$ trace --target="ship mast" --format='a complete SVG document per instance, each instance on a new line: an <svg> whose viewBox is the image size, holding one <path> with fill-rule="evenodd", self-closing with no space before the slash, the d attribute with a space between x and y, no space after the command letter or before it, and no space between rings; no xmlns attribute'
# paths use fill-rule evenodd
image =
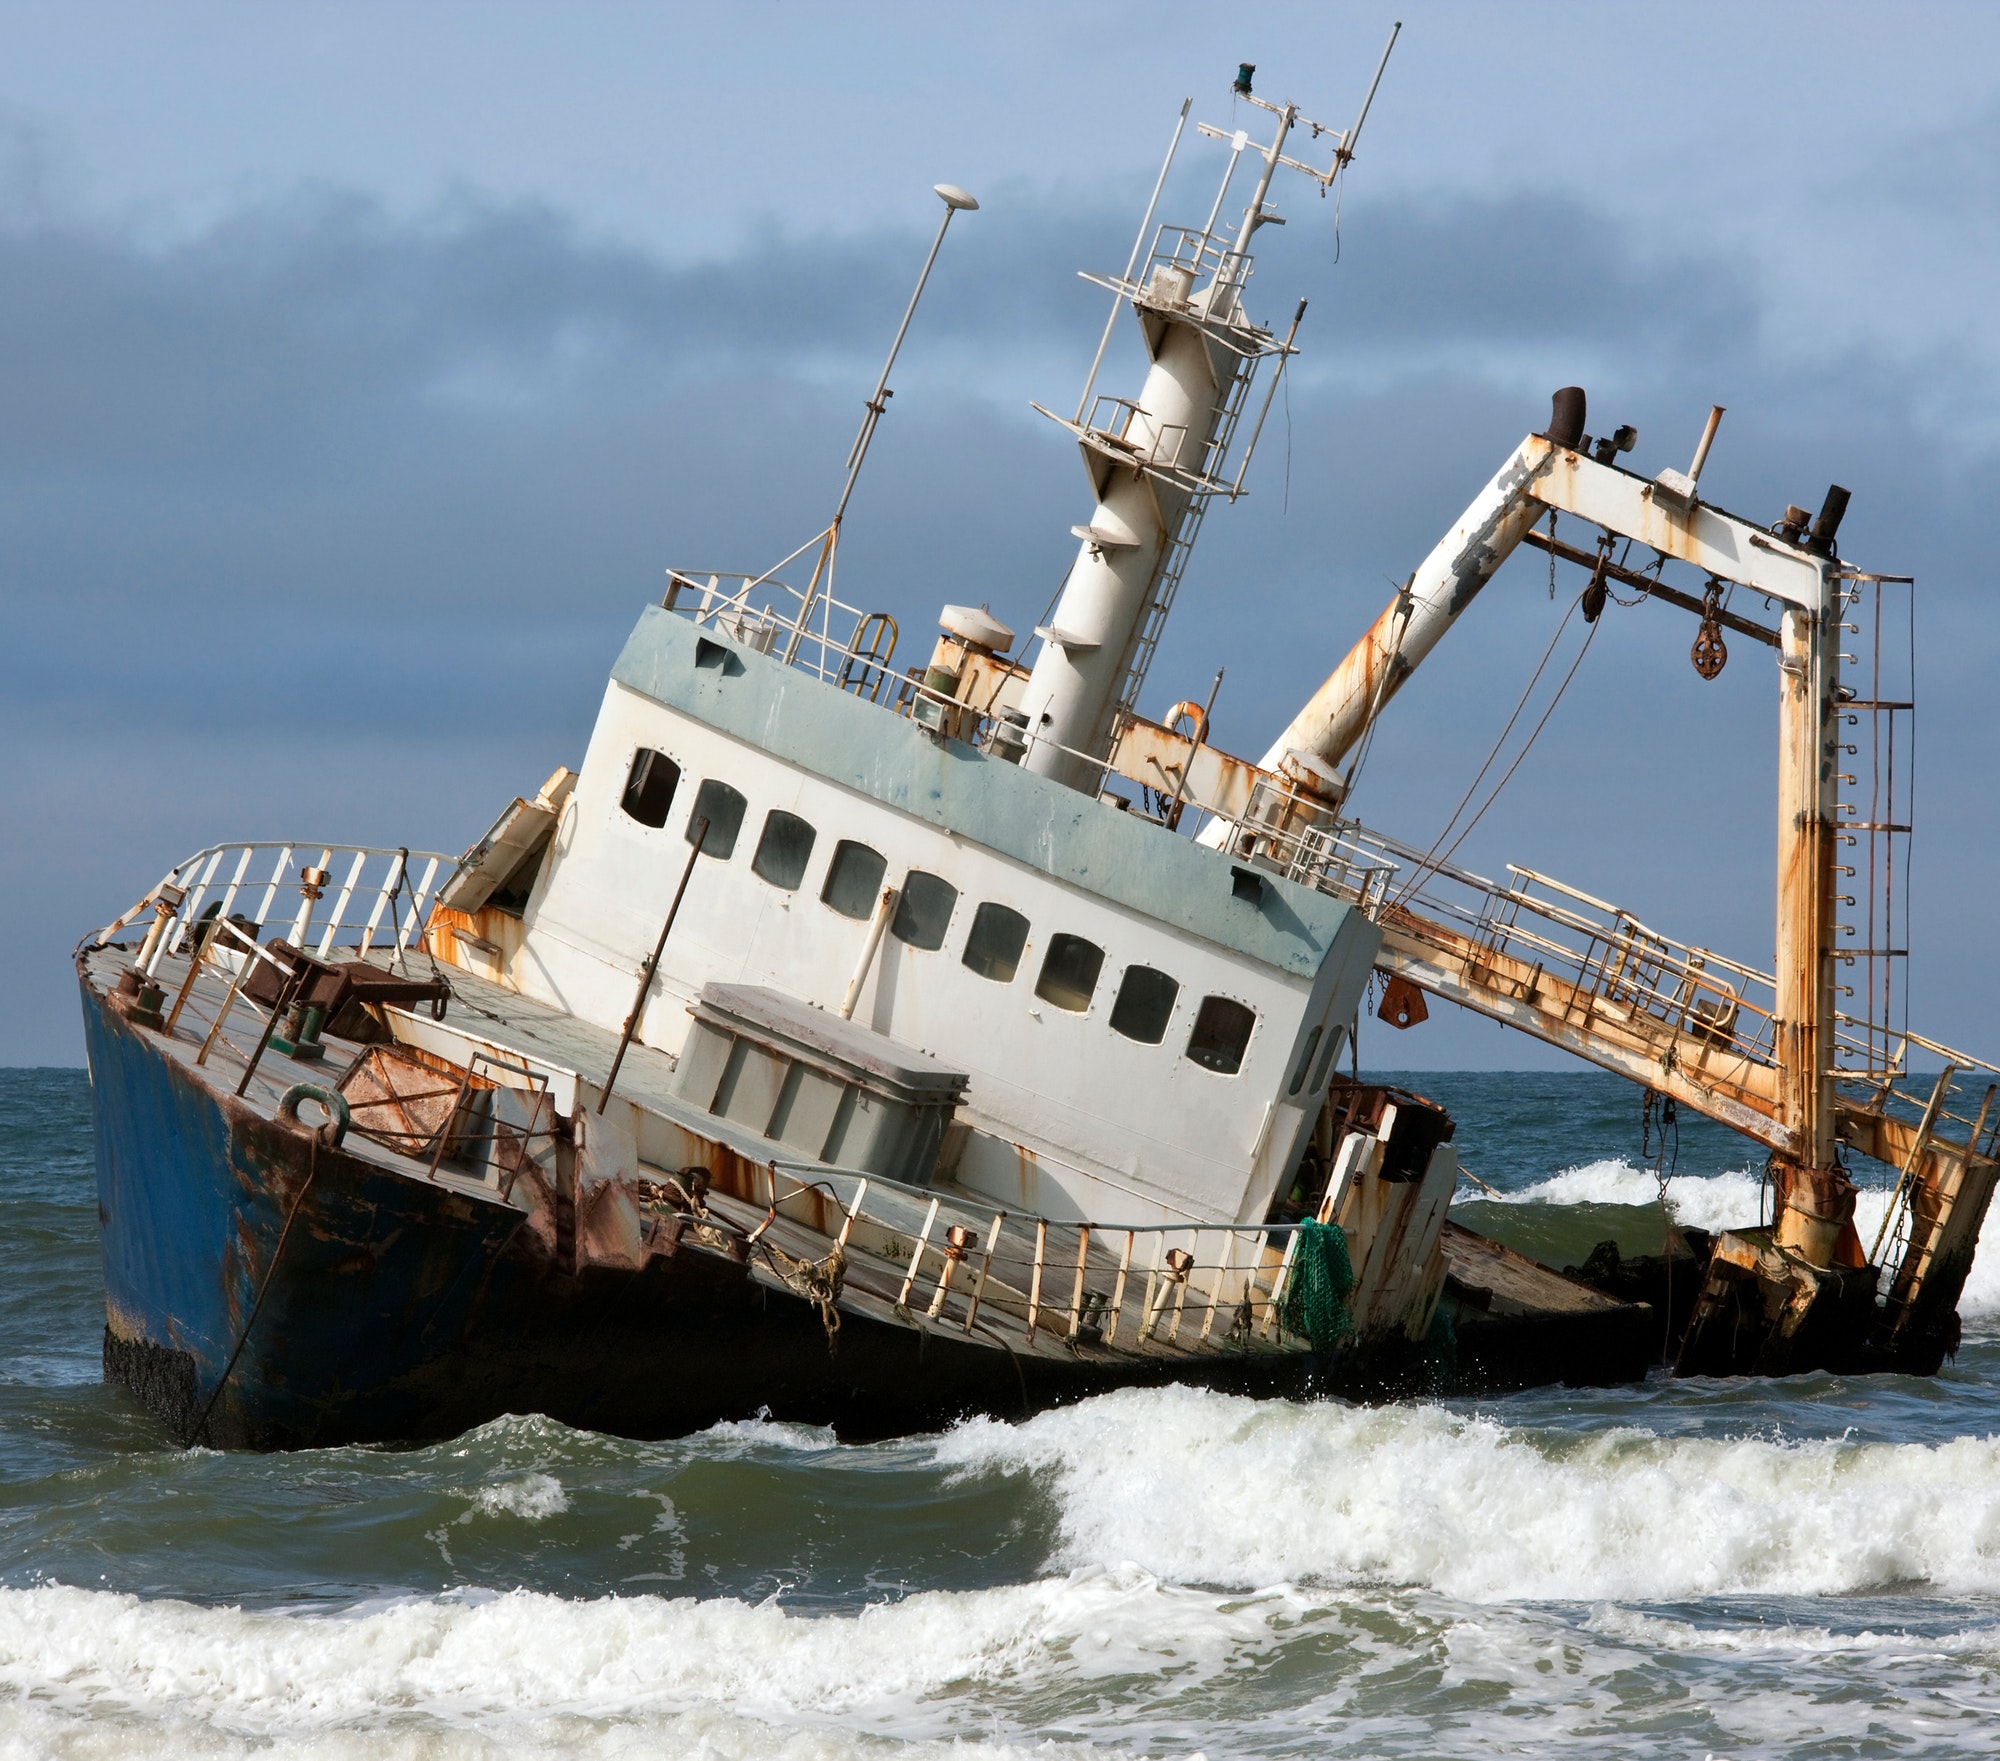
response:
<svg viewBox="0 0 2000 1761"><path fill-rule="evenodd" d="M1027 722L1026 768L1090 793L1097 789L1122 711L1133 710L1209 503L1218 495L1236 499L1262 424L1261 412L1239 458L1231 450L1258 368L1266 357L1290 358L1303 301L1284 340L1247 319L1241 295L1253 269L1249 246L1259 226L1284 223L1266 202L1281 165L1310 176L1324 193L1347 167L1396 36L1393 30L1356 123L1343 133L1310 121L1291 103L1274 104L1250 94L1250 67L1239 75L1235 93L1276 118L1271 140L1253 149L1248 130L1198 125L1201 133L1229 145L1228 161L1207 220L1199 229L1163 224L1140 267L1152 205L1123 277L1087 277L1114 293L1114 309L1132 307L1152 364L1137 399L1093 394L1095 363L1073 421L1047 414L1076 436L1097 502L1087 522L1071 528L1080 544L1049 622L1035 631L1043 642L1020 703ZM1233 232L1217 231L1232 182L1247 153L1259 168L1254 190ZM1300 126L1336 141L1331 164L1320 169L1284 154L1290 135ZM1156 203L1181 136L1178 125L1153 195ZM1263 406L1267 411L1279 378L1273 373Z"/></svg>

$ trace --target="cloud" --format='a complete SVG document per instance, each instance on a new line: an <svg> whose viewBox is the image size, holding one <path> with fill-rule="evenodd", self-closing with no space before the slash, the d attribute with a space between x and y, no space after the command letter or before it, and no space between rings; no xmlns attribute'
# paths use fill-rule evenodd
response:
<svg viewBox="0 0 2000 1761"><path fill-rule="evenodd" d="M74 1055L60 951L205 836L282 831L444 845L468 842L509 796L580 752L611 655L668 564L760 569L809 535L830 511L849 436L929 234L759 234L724 256L670 260L588 233L551 208L462 196L413 220L341 191L310 190L163 244L68 209L0 150L0 471L0 685L9 750L27 755L0 807L60 827L61 861L8 868L10 959L36 974L27 1005L0 1029L0 1057ZM1150 691L1162 704L1229 668L1217 723L1223 743L1256 752L1521 436L1546 420L1548 390L1573 378L1591 387L1594 426L1636 420L1647 467L1684 462L1709 400L1732 406L1709 476L1717 495L1760 520L1840 479L1856 490L1849 549L1922 574L1951 619L1931 674L1945 739L1990 765L1992 738L1964 703L2000 632L1979 591L1994 456L1938 420L1984 381L1946 350L1911 369L1858 349L1802 361L1756 281L1725 257L1656 245L1622 221L1567 197L1446 193L1348 206L1336 265L1330 211L1307 201L1262 241L1256 310L1274 320L1309 293L1308 356L1267 427L1248 502L1213 515ZM1026 412L1028 397L1063 408L1095 343L1106 300L1073 270L1122 266L1131 222L1121 207L1000 187L954 231L910 343L842 551L843 595L892 610L914 661L939 602L986 599L1021 629L1037 620L1088 505L1070 443ZM1683 678L1686 631L1651 607L1610 628L1474 855L1570 865L1581 884L1640 872L1635 910L1768 959L1768 697L1747 657L1714 689ZM1516 562L1391 712L1367 784L1388 829L1428 842L1554 626L1540 558ZM1971 822L1943 834L1947 874L1991 867L1993 833ZM1142 366L1126 333L1100 388L1127 390ZM1967 976L1959 1016L1998 972Z"/></svg>

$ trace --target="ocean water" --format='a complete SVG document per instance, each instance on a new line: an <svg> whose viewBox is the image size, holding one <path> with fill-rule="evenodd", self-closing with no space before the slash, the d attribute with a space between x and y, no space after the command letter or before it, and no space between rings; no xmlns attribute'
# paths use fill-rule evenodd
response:
<svg viewBox="0 0 2000 1761"><path fill-rule="evenodd" d="M254 1457L177 1450L97 1372L101 1316L86 1083L76 1072L0 1074L0 1756L755 1757L1342 1755L1892 1756L2000 1751L2000 1270L1975 1270L1962 1353L1940 1378L1671 1384L1383 1409L1253 1402L1186 1390L1118 1395L1013 1425L982 1421L892 1444L844 1448L820 1431L752 1421L669 1444L633 1444L518 1415L438 1447ZM1663 1223L1630 1089L1597 1075L1406 1077L1455 1111L1465 1162L1505 1196L1464 1205L1468 1220L1561 1264L1606 1237L1657 1248ZM1760 1186L1740 1141L1690 1120L1668 1198L1685 1222L1754 1221Z"/></svg>

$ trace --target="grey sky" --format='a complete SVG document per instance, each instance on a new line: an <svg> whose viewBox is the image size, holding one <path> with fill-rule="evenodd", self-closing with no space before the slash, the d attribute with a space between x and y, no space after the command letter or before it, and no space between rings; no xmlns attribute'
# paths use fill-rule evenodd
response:
<svg viewBox="0 0 2000 1761"><path fill-rule="evenodd" d="M824 520L855 416L935 217L934 179L965 182L985 206L954 228L843 546L843 593L895 611L914 659L940 600L985 599L1022 629L1037 620L1087 504L1073 450L1025 406L1073 399L1104 308L1073 271L1121 263L1180 96L1224 122L1235 62L1335 124L1348 120L1392 13L1279 7L1232 24L1210 7L535 7L0 7L0 795L7 988L0 1061L77 1061L67 947L211 837L279 834L457 846L582 745L610 657L668 562L761 568ZM1260 316L1311 297L1302 363L1240 507L1217 511L1152 679L1156 710L1228 666L1217 735L1255 753L1567 380L1590 387L1594 427L1636 421L1643 466L1684 462L1709 401L1731 406L1705 488L1758 520L1848 484L1847 555L1918 575L1923 782L1917 860L1917 1024L1991 1054L1994 734L1985 706L2000 634L1982 562L1995 483L2000 15L1986 9L1412 7L1333 238L1331 206L1281 187L1288 227L1260 240ZM1772 703L1768 658L1745 643L1713 686L1687 666L1688 622L1650 606L1611 615L1548 732L1463 857L1547 868L1673 932L1769 961ZM1515 562L1390 714L1357 804L1364 818L1423 844L1456 801L1555 626L1543 562ZM1407 1065L1539 1062L1525 1043L1446 1016L1366 1055Z"/></svg>

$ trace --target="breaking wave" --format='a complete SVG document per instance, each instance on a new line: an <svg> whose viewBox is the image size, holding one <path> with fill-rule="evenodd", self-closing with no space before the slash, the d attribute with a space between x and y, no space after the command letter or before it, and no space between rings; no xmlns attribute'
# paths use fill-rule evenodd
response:
<svg viewBox="0 0 2000 1761"><path fill-rule="evenodd" d="M1434 1406L1374 1409L1252 1401L1183 1387L1108 1396L1013 1427L974 1420L940 1441L941 1457L967 1471L1032 1472L1058 1503L1062 1565L1129 1562L1172 1582L1249 1588L1277 1582L1416 1586L1468 1601L1653 1601L1732 1594L1820 1595L1922 1583L1947 1592L2000 1592L2000 1438L1962 1439L1937 1445L1670 1436L1624 1427L1582 1435L1516 1427Z"/></svg>
<svg viewBox="0 0 2000 1761"><path fill-rule="evenodd" d="M1130 1567L973 1592L929 1592L864 1608L856 1617L793 1614L771 1603L620 1596L581 1601L528 1592L418 1598L334 1616L243 1611L53 1585L0 1592L0 1753L47 1753L51 1737L87 1722L119 1754L265 1754L272 1745L318 1755L677 1754L827 1756L882 1753L886 1734L921 1746L991 1732L1008 1695L1064 1682L1208 1675L1261 1645L1307 1605L1282 1589L1246 1603L1171 1588ZM1062 1746L1032 1740L1019 1753L1060 1754Z"/></svg>
<svg viewBox="0 0 2000 1761"><path fill-rule="evenodd" d="M510 1515L532 1522L539 1522L569 1510L570 1500L560 1481L547 1473L534 1473L515 1480L482 1487L475 1495L469 1515Z"/></svg>
<svg viewBox="0 0 2000 1761"><path fill-rule="evenodd" d="M2000 1656L2000 1633L1960 1610L1954 1632L1840 1632L1840 1602L1771 1628L1725 1613L1718 1627L1687 1602L1929 1589L1952 1595L2000 1593L2000 1438L1923 1445L1556 1431L1433 1407L1371 1409L1252 1401L1184 1387L1103 1396L1017 1425L978 1420L908 1448L932 1484L992 1477L1053 1511L1057 1541L1037 1581L918 1593L840 1614L730 1597L596 1596L478 1590L377 1601L342 1612L266 1612L51 1585L0 1591L0 1754L323 1757L618 1757L687 1752L746 1761L880 1761L907 1756L1079 1757L1108 1742L1127 1750L1256 1754L1367 1742L1373 1754L1495 1753L1530 1715L1576 1721L1567 1753L1599 1753L1606 1732L1650 1702L1630 1684L1696 1669L1771 1671L1755 1703L1787 1710L1761 1741L1740 1718L1728 1753L1783 1753L1803 1717L1857 1739L1893 1721L1965 1716L1962 1677ZM509 1471L494 1517L552 1521L560 1480ZM1855 1669L1874 1683L1866 1704L1841 1697Z"/></svg>
<svg viewBox="0 0 2000 1761"><path fill-rule="evenodd" d="M1533 1184L1496 1197L1482 1192L1462 1192L1459 1198L1509 1206L1523 1205L1657 1207L1658 1187L1652 1172L1622 1159L1603 1159L1565 1170ZM1677 1223L1710 1231L1755 1224L1766 1201L1761 1175L1748 1169L1707 1176L1678 1175L1668 1182L1667 1199ZM1992 1262L1976 1257L1959 1303L1962 1315L2000 1315L2000 1255ZM1865 1246L1873 1244L1887 1208L1888 1192L1881 1188L1863 1188L1857 1201L1856 1224Z"/></svg>
<svg viewBox="0 0 2000 1761"><path fill-rule="evenodd" d="M1716 1628L1667 1614L1605 1606L1571 1611L1452 1608L1422 1594L1271 1589L1233 1598L1172 1588L1129 1566L1015 1587L920 1595L848 1616L792 1614L768 1603L621 1598L574 1601L530 1592L417 1599L340 1615L262 1613L53 1586L0 1592L0 1754L79 1757L312 1757L314 1761L451 1761L502 1756L570 1761L680 1754L730 1761L1078 1760L1101 1752L1248 1755L1337 1752L1422 1756L1516 1752L1527 1732L1537 1753L1597 1755L1622 1737L1654 1753L1759 1755L1797 1754L1806 1735L1835 1752L1936 1752L1940 1735L1981 1747L1992 1696L1973 1686L2000 1646L1989 1626L1916 1634L1812 1624ZM1734 1681L1739 1692L1681 1729L1659 1721L1689 1677L1712 1688Z"/></svg>

